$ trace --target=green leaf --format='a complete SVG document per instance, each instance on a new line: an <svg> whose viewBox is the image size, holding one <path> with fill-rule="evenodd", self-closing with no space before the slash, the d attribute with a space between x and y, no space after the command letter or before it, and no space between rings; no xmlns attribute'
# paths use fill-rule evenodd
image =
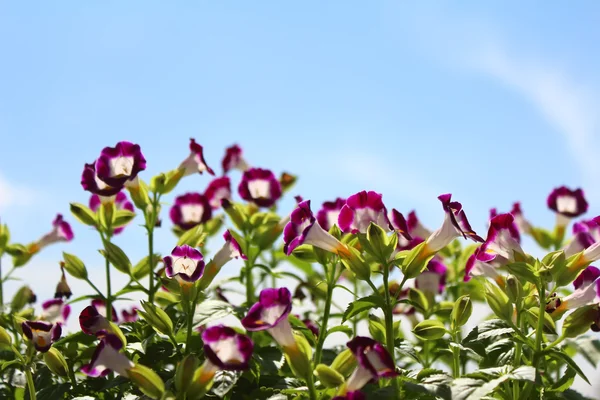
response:
<svg viewBox="0 0 600 400"><path fill-rule="evenodd" d="M576 371L570 368L567 368L564 373L564 375L547 390L552 391L563 392L568 389L572 386L576 375Z"/></svg>
<svg viewBox="0 0 600 400"><path fill-rule="evenodd" d="M404 356L412 359L418 363L421 363L421 360L417 352L413 346L410 342L405 340L402 340L398 343L397 343L395 347L397 352Z"/></svg>
<svg viewBox="0 0 600 400"><path fill-rule="evenodd" d="M507 265L506 267L511 273L519 278L522 282L527 281L532 283L537 286L539 285L539 275L533 266L525 262L515 262Z"/></svg>
<svg viewBox="0 0 600 400"><path fill-rule="evenodd" d="M375 295L364 297L350 303L344 313L342 319L342 323L348 320L354 316L364 311L369 310L373 308L384 308L385 304L383 299L379 296Z"/></svg>
<svg viewBox="0 0 600 400"><path fill-rule="evenodd" d="M177 245L178 246L188 245L195 248L200 246L205 240L207 235L204 231L203 225L198 225L184 232L179 238Z"/></svg>
<svg viewBox="0 0 600 400"><path fill-rule="evenodd" d="M352 328L349 327L344 325L338 325L327 330L326 337L333 333L340 332L344 333L345 334L350 338L354 335L353 334Z"/></svg>
<svg viewBox="0 0 600 400"><path fill-rule="evenodd" d="M428 394L446 400L450 400L452 397L452 392L450 386L449 386L453 378L445 374L435 374L427 377L419 383L407 382L404 383L405 389L408 392ZM415 398L410 396L406 398Z"/></svg>
<svg viewBox="0 0 600 400"><path fill-rule="evenodd" d="M152 270L153 272L161 258L160 254L154 254L153 257L152 264L149 263L150 256L147 256L142 259L133 267L132 272L133 277L138 280L148 275Z"/></svg>
<svg viewBox="0 0 600 400"><path fill-rule="evenodd" d="M78 203L70 203L70 210L77 220L86 225L95 227L97 225L97 221L96 214L89 208L82 204Z"/></svg>
<svg viewBox="0 0 600 400"><path fill-rule="evenodd" d="M600 363L600 340L587 336L583 336L573 339L568 339L567 344L575 347L578 351L578 353L585 357L587 361L595 367Z"/></svg>
<svg viewBox="0 0 600 400"><path fill-rule="evenodd" d="M485 321L476 327L463 339L463 343L476 342L491 338L495 339L515 331L509 327L507 323L499 319L493 319L491 320Z"/></svg>
<svg viewBox="0 0 600 400"><path fill-rule="evenodd" d="M577 364L573 359L563 352L558 350L551 349L547 352L545 352L548 356L559 361L562 361L575 371L584 381L590 384L589 380Z"/></svg>
<svg viewBox="0 0 600 400"><path fill-rule="evenodd" d="M117 210L115 213L112 225L112 228L116 228L121 227L126 225L134 219L136 215L134 212L124 209L120 210Z"/></svg>
<svg viewBox="0 0 600 400"><path fill-rule="evenodd" d="M233 314L234 310L231 304L223 301L217 300L205 300L196 308L194 316L194 325L204 325L215 320L228 316Z"/></svg>

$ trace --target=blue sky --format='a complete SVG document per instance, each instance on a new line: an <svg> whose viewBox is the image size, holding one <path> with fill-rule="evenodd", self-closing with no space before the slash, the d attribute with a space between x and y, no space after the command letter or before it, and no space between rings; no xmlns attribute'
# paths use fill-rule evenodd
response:
<svg viewBox="0 0 600 400"><path fill-rule="evenodd" d="M140 143L149 163L144 178L175 167L186 156L189 136L204 145L209 163L218 167L225 146L239 142L252 164L301 175L294 192L319 202L365 189L381 191L387 205L405 211L415 208L428 226L436 227L442 218L436 195L451 191L463 203L474 226L484 233L490 206L508 211L513 200L520 200L528 217L536 224L552 226L553 214L545 208L545 198L553 187L564 184L584 187L591 203L590 216L600 214L599 120L600 61L596 51L600 36L597 20L600 4L588 0L566 5L559 2L442 2L407 5L399 2L236 2L184 2L167 6L159 1L105 2L93 4L77 2L45 3L1 2L0 7L0 218L9 223L15 241L29 241L44 234L56 212L68 213L68 202L88 200L79 183L83 163L92 161L103 147L124 139ZM40 281L31 283L43 295L51 294L58 271L54 268L62 250L79 254L100 277L102 272L95 232L74 223L77 242L55 247L38 256L28 269ZM142 229L130 228L118 240L136 260L144 254ZM187 179L181 190L204 190L209 178L197 176ZM157 237L159 250L168 251L175 242L166 228ZM293 206L289 199L281 208Z"/></svg>

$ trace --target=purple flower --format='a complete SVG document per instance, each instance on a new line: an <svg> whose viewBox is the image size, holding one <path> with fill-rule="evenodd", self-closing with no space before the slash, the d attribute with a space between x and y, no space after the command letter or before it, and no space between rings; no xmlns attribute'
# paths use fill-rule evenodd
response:
<svg viewBox="0 0 600 400"><path fill-rule="evenodd" d="M313 320L306 318L302 320L303 324L312 332L315 337L318 337L319 335L319 327Z"/></svg>
<svg viewBox="0 0 600 400"><path fill-rule="evenodd" d="M222 326L212 326L203 331L202 335L202 339L204 343L204 353L207 358L207 362L213 364L216 369L237 371L247 369L252 355L254 345L250 338L245 335L237 333L234 329L228 327Z"/></svg>
<svg viewBox="0 0 600 400"><path fill-rule="evenodd" d="M216 266L219 269L228 262L233 259L240 258L247 261L247 256L243 253L239 244L231 234L229 230L226 230L223 236L225 243L216 253L212 261Z"/></svg>
<svg viewBox="0 0 600 400"><path fill-rule="evenodd" d="M63 242L68 242L74 239L74 235L72 229L69 223L64 220L62 214L57 214L57 215L52 224L53 228L50 232L46 234L33 245L30 250L33 252L36 252L49 245L54 243Z"/></svg>
<svg viewBox="0 0 600 400"><path fill-rule="evenodd" d="M590 220L583 220L574 224L573 229L573 233L576 234L582 232L586 232L590 234L594 242L600 241L600 217L596 217Z"/></svg>
<svg viewBox="0 0 600 400"><path fill-rule="evenodd" d="M519 243L520 239L519 233L512 214L507 213L498 215L491 220L487 238L480 251L478 255L478 260L488 263L494 259L499 265L515 261L515 253L525 254Z"/></svg>
<svg viewBox="0 0 600 400"><path fill-rule="evenodd" d="M286 225L284 229L284 252L289 256L295 248L303 244L309 244L327 251L337 254L344 254L348 252L347 248L338 240L322 228L317 222L310 208L310 200L306 200L298 204L297 208L290 214L290 220Z"/></svg>
<svg viewBox="0 0 600 400"><path fill-rule="evenodd" d="M348 392L343 395L339 396L335 396L332 400L366 400L366 397L362 392L358 391L350 391L352 392Z"/></svg>
<svg viewBox="0 0 600 400"><path fill-rule="evenodd" d="M136 311L138 308L134 306L128 311L127 309L123 309L121 312L123 322L126 323L134 322L138 320L138 315Z"/></svg>
<svg viewBox="0 0 600 400"><path fill-rule="evenodd" d="M340 198L336 198L336 200L323 202L321 209L317 213L316 218L319 224L324 230L329 231L333 225L337 225L340 212L342 208L346 203L346 199Z"/></svg>
<svg viewBox="0 0 600 400"><path fill-rule="evenodd" d="M431 232L422 225L419 220L414 210L408 214L407 221L408 231L411 236L425 239L431 235Z"/></svg>
<svg viewBox="0 0 600 400"><path fill-rule="evenodd" d="M68 317L70 315L71 309L70 305L66 304L62 299L52 299L47 301L42 304L42 319L50 323L54 323L62 325L65 324Z"/></svg>
<svg viewBox="0 0 600 400"><path fill-rule="evenodd" d="M390 228L390 223L387 216L387 211L382 201L382 195L373 191L361 191L349 197L340 212L338 220L338 225L344 233L366 233L371 221L389 232Z"/></svg>
<svg viewBox="0 0 600 400"><path fill-rule="evenodd" d="M187 245L175 247L170 255L163 258L165 266L165 272L167 277L176 279L181 283L191 283L197 281L203 274L205 265L202 253L199 251Z"/></svg>
<svg viewBox="0 0 600 400"><path fill-rule="evenodd" d="M95 194L105 197L113 196L119 192L123 187L122 185L114 187L109 185L98 177L96 169L96 160L92 163L84 165L84 169L82 173L81 184L84 190L88 191Z"/></svg>
<svg viewBox="0 0 600 400"><path fill-rule="evenodd" d="M186 194L179 196L175 199L175 203L170 210L170 218L175 225L184 230L188 230L196 226L209 220L212 216L212 210L208 200L205 196L199 193L186 193Z"/></svg>
<svg viewBox="0 0 600 400"><path fill-rule="evenodd" d="M515 223L517 226L520 232L525 233L531 233L532 227L528 220L524 216L519 202L515 202L510 213L513 215Z"/></svg>
<svg viewBox="0 0 600 400"><path fill-rule="evenodd" d="M394 229L394 231L398 232L402 238L406 241L410 241L413 239L410 234L408 225L402 213L393 208L389 217L390 222L390 226Z"/></svg>
<svg viewBox="0 0 600 400"><path fill-rule="evenodd" d="M347 380L346 389L350 392L359 390L366 384L372 380L377 380L382 377L387 378L394 377L398 375L395 369L394 361L383 345L372 339L367 337L358 336L347 343L347 347L351 350L358 362L358 366Z"/></svg>
<svg viewBox="0 0 600 400"><path fill-rule="evenodd" d="M451 194L445 194L438 197L442 204L445 214L445 218L441 227L430 235L426 241L426 248L425 255L435 254L449 244L456 238L462 236L473 240L477 242L483 242L485 241L474 232L469 223L461 203L451 201Z"/></svg>
<svg viewBox="0 0 600 400"><path fill-rule="evenodd" d="M501 259L492 259L488 262L482 261L484 251L483 246L479 246L467 261L465 268L465 274L464 281L467 282L474 276L484 276L493 279L497 282L503 282L502 276L496 270L502 266L496 262Z"/></svg>
<svg viewBox="0 0 600 400"><path fill-rule="evenodd" d="M127 377L127 373L134 365L122 351L123 345L121 341L116 335L105 332L92 357L89 364L85 365L81 368L81 372L91 377L103 377L107 375L112 371L120 375Z"/></svg>
<svg viewBox="0 0 600 400"><path fill-rule="evenodd" d="M600 270L593 266L589 266L581 273L573 283L576 290L571 294L561 299L556 294L546 303L546 311L559 317L566 311L584 306L591 303L600 301Z"/></svg>
<svg viewBox="0 0 600 400"><path fill-rule="evenodd" d="M68 299L71 297L72 293L70 288L66 280L65 271L64 273L64 269L61 265L61 271L62 275L60 280L56 287L55 293L54 297L58 299L62 298L64 297Z"/></svg>
<svg viewBox="0 0 600 400"><path fill-rule="evenodd" d="M33 344L36 350L42 352L47 352L50 348L53 342L57 341L60 338L62 331L61 325L42 321L25 321L21 324L23 333Z"/></svg>
<svg viewBox="0 0 600 400"><path fill-rule="evenodd" d="M249 167L242 155L242 150L239 146L234 144L233 146L227 148L225 155L222 161L223 174L227 173L233 169L237 169L241 171L246 171Z"/></svg>
<svg viewBox="0 0 600 400"><path fill-rule="evenodd" d="M146 166L146 161L141 151L140 146L126 141L118 142L115 147L105 147L98 158L95 163L95 177L106 185L115 188L121 188L125 185L127 181L133 181L141 171L145 170Z"/></svg>
<svg viewBox="0 0 600 400"><path fill-rule="evenodd" d="M109 321L103 316L102 316L94 306L90 305L81 311L79 318L80 327L85 334L91 335L95 335L102 331L106 331L111 329Z"/></svg>
<svg viewBox="0 0 600 400"><path fill-rule="evenodd" d="M259 296L259 301L250 308L247 314L241 321L243 326L249 331L256 331L267 330L278 344L285 349L289 348L293 348L297 347L288 318L292 308L292 301L290 292L286 287L277 289L273 288L262 290Z"/></svg>
<svg viewBox="0 0 600 400"><path fill-rule="evenodd" d="M100 315L106 318L107 314L106 305L103 299L95 299L91 301L91 305L97 310ZM112 310L111 311L111 318L112 322L118 322L118 316L116 310L113 305L112 307L111 305Z"/></svg>
<svg viewBox="0 0 600 400"><path fill-rule="evenodd" d="M572 190L565 186L562 186L553 190L548 197L547 202L548 207L557 213L570 219L577 217L587 212L588 204L584 196L583 190L579 188L575 190Z"/></svg>
<svg viewBox="0 0 600 400"><path fill-rule="evenodd" d="M114 201L117 210L126 210L134 212L134 208L133 204L129 201L125 192L121 191L116 194ZM103 200L100 196L96 194L92 194L89 201L89 207L92 211L97 212L101 205ZM113 233L115 235L120 233L124 230L124 226L113 229Z"/></svg>
<svg viewBox="0 0 600 400"><path fill-rule="evenodd" d="M203 174L204 171L207 171L210 175L214 175L214 171L208 166L204 158L203 151L203 147L199 144L191 137L189 147L191 152L189 156L183 161L179 167L179 169L184 169L184 176L193 175L191 174L198 173Z"/></svg>
<svg viewBox="0 0 600 400"><path fill-rule="evenodd" d="M238 187L238 191L242 199L255 203L257 206L267 208L272 206L282 196L282 191L280 183L270 170L258 168L252 168L247 170L243 174L242 179Z"/></svg>
<svg viewBox="0 0 600 400"><path fill-rule="evenodd" d="M434 295L438 293L442 293L445 287L446 281L447 267L440 261L434 258L429 262L425 271L415 278L415 287L426 293Z"/></svg>
<svg viewBox="0 0 600 400"><path fill-rule="evenodd" d="M211 181L205 191L204 195L207 199L212 209L218 209L221 205L221 200L226 199L231 200L231 185L229 177L223 176L224 177L217 178Z"/></svg>

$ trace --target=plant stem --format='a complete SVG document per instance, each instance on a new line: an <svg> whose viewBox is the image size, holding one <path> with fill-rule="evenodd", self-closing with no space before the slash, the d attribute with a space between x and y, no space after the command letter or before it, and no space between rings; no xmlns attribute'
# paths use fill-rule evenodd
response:
<svg viewBox="0 0 600 400"><path fill-rule="evenodd" d="M196 303L198 298L197 294L195 294L191 302L190 307L188 310L187 319L187 330L186 343L185 354L190 354L191 348L191 341L193 326L193 318L196 307ZM184 296L185 298L190 296Z"/></svg>
<svg viewBox="0 0 600 400"><path fill-rule="evenodd" d="M517 341L515 347L515 356L513 366L515 368L519 367L521 361L522 349L522 343L519 341ZM513 400L519 400L520 390L520 383L516 379L513 383ZM520 309L520 304L517 304L516 315L516 326L520 328L521 327L520 318L521 320Z"/></svg>
<svg viewBox="0 0 600 400"><path fill-rule="evenodd" d="M353 281L354 289L354 300L357 300L359 297L358 289L359 290L358 280L355 276L354 278L354 283ZM353 331L355 336L359 335L358 334L357 332L358 326L358 320L355 318L352 319L353 327Z"/></svg>
<svg viewBox="0 0 600 400"><path fill-rule="evenodd" d="M148 261L149 265L149 295L148 299L149 303L153 303L154 295L154 274L153 267L154 263L153 244L153 227L148 229L148 237L149 257Z"/></svg>
<svg viewBox="0 0 600 400"><path fill-rule="evenodd" d="M3 288L2 269L2 253L0 253L0 311L3 311L4 302L3 299Z"/></svg>
<svg viewBox="0 0 600 400"><path fill-rule="evenodd" d="M322 352L325 339L327 335L328 323L330 312L332 300L333 291L335 282L335 265L329 265L329 269L325 264L324 266L327 277L327 291L323 317L319 332L315 356L315 365L319 364L321 360Z"/></svg>
<svg viewBox="0 0 600 400"><path fill-rule="evenodd" d="M539 299L540 305L539 304L538 324L536 330L535 347L535 351L532 362L532 366L538 371L539 367L543 337L544 320L546 300L545 295L545 290L546 288L544 282L538 286L539 295ZM533 382L528 382L525 387L524 392L522 398L529 398L530 393L533 388Z"/></svg>
<svg viewBox="0 0 600 400"><path fill-rule="evenodd" d="M26 378L29 395L30 400L35 400L36 398L36 392L30 366L26 366L25 371Z"/></svg>
<svg viewBox="0 0 600 400"><path fill-rule="evenodd" d="M309 389L309 396L310 400L317 400L318 396L315 388L313 374L309 372L307 379L306 378L307 385Z"/></svg>
<svg viewBox="0 0 600 400"><path fill-rule="evenodd" d="M248 258L245 263L245 269L246 297L247 301L246 302L249 307L254 303L254 285L252 272L252 268L254 264L254 259Z"/></svg>
<svg viewBox="0 0 600 400"><path fill-rule="evenodd" d="M456 378L460 377L461 373L460 368L460 350L461 349L456 346L452 346L453 360L453 377ZM459 342L458 337L457 329L454 329L453 334L452 332L452 337L457 346Z"/></svg>
<svg viewBox="0 0 600 400"><path fill-rule="evenodd" d="M396 363L394 339L393 314L393 310L395 298L392 301L389 291L389 285L388 281L389 277L389 264L384 264L383 278L385 302L384 314L386 333L386 347L395 364ZM399 382L396 378L392 378L392 382L394 390L394 398L398 399L400 395L400 387ZM406 277L404 277L400 285L399 292L406 281Z"/></svg>
<svg viewBox="0 0 600 400"><path fill-rule="evenodd" d="M106 278L107 286L106 303L105 301L106 311L106 317L108 321L112 321L112 303L111 288L110 265L108 258L105 258Z"/></svg>

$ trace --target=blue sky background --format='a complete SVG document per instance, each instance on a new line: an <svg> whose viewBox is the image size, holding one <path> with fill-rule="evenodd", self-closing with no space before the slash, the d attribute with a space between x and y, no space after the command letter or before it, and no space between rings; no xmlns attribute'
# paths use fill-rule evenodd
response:
<svg viewBox="0 0 600 400"><path fill-rule="evenodd" d="M92 161L103 147L124 139L140 143L149 165L144 178L177 166L187 154L188 139L193 136L204 146L209 163L218 170L224 147L236 142L242 145L251 164L301 175L294 192L317 203L368 188L382 192L387 205L405 211L415 208L428 227L438 226L442 217L436 195L449 191L464 204L473 226L485 234L489 207L507 211L514 200L520 200L528 217L536 224L551 226L555 219L544 203L548 192L557 185L583 186L591 204L589 217L600 214L599 108L600 62L597 52L599 4L588 0L564 5L559 2L446 2L407 4L392 1L370 2L347 1L311 2L191 2L167 5L159 1L104 2L97 4L73 2L27 4L23 2L0 2L0 218L9 224L15 241L28 242L46 233L55 214L62 211L73 224L77 241L48 249L20 273L43 298L51 296L58 274L57 262L63 249L84 257L93 276L103 276L96 233L74 222L68 211L69 201L87 202L88 196L79 185L83 163ZM136 261L146 252L142 228L131 227L117 240ZM204 190L209 180L206 175L187 178L180 190ZM166 226L157 237L157 248L166 253L175 242ZM290 198L282 206L285 213L293 204Z"/></svg>

